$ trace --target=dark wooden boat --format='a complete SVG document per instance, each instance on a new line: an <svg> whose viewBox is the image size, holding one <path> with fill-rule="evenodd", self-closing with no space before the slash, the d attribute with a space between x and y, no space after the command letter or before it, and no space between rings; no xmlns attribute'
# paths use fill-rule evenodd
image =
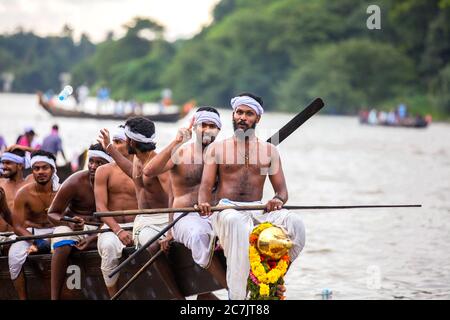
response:
<svg viewBox="0 0 450 320"><path fill-rule="evenodd" d="M407 128L425 128L428 126L428 122L422 119L408 119L408 121L404 121L403 123L394 124L384 123L370 124L366 119L362 119L360 118L359 120L360 124L378 126L394 127Z"/></svg>
<svg viewBox="0 0 450 320"><path fill-rule="evenodd" d="M124 121L128 118L136 115L131 113L129 114L98 114L90 113L82 111L70 110L64 109L50 103L43 98L43 94L39 92L38 94L39 104L42 108L50 114L55 117L76 118L86 119L105 120L111 120ZM138 115L144 117L152 121L159 122L177 122L181 116L179 112L175 112L171 113L162 113L147 115Z"/></svg>
<svg viewBox="0 0 450 320"><path fill-rule="evenodd" d="M175 280L182 293L186 296L200 294L222 289L219 283L204 269L200 267L193 261L190 250L178 243L173 243L168 255L162 255L157 259L166 259L175 276ZM77 252L71 255L69 265L75 265L80 268L81 278L80 289L69 289L65 284L62 294L62 299L79 300L108 300L109 298L100 268L101 259L96 250L81 252ZM136 279L123 293L120 298L126 300L167 300L176 298L174 294L168 287L154 266L150 266L147 270ZM30 299L50 299L50 276L51 254L29 255L24 266L28 297ZM17 299L17 295L10 277L7 256L1 256L0 261L0 300ZM126 283L145 263L150 258L150 254L146 250L129 264L121 273L119 281L120 287ZM134 248L125 248L122 260L133 252ZM223 253L219 251L215 253L224 261Z"/></svg>

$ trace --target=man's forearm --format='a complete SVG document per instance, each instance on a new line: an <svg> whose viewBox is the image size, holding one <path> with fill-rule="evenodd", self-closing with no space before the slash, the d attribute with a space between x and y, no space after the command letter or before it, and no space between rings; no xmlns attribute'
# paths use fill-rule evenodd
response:
<svg viewBox="0 0 450 320"><path fill-rule="evenodd" d="M199 191L198 203L209 203L211 202L212 194L212 187L206 185L202 185L199 190Z"/></svg>
<svg viewBox="0 0 450 320"><path fill-rule="evenodd" d="M102 217L101 220L103 222L108 225L108 226L113 232L117 234L117 233L121 228L119 224L117 222L113 217Z"/></svg>
<svg viewBox="0 0 450 320"><path fill-rule="evenodd" d="M164 172L164 169L167 163L171 158L174 149L176 149L179 144L175 140L172 142L158 154L145 166L143 171L144 175L149 176L156 176Z"/></svg>

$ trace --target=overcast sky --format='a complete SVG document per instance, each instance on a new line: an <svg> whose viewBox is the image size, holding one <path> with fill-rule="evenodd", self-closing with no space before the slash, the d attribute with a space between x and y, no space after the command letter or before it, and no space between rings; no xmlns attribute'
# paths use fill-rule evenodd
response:
<svg viewBox="0 0 450 320"><path fill-rule="evenodd" d="M116 36L124 33L122 26L136 16L151 18L164 26L166 30L166 38L170 40L189 37L200 31L201 27L210 23L212 10L219 0L0 0L0 33L13 32L19 26L43 36L50 34L59 34L64 24L69 24L74 30L75 37L78 39L81 33L86 32L94 42L102 41L109 30L113 30Z"/></svg>

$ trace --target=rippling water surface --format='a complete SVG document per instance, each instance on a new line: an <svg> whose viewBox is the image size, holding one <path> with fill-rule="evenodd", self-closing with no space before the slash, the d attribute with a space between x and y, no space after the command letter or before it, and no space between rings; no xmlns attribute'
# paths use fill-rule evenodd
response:
<svg viewBox="0 0 450 320"><path fill-rule="evenodd" d="M288 185L291 205L412 204L422 204L424 208L416 209L336 210L299 212L304 220L307 232L306 248L293 264L286 278L288 299L321 299L321 291L326 287L333 291L333 299L450 299L450 124L434 123L427 130L361 126L354 117L314 116L279 146ZM99 129L103 127L114 128L119 122L52 118L39 108L35 97L30 95L0 94L0 132L10 144L25 127L32 124L42 140L53 123L58 123L67 155L74 156L95 140ZM294 115L265 113L258 128L260 137L268 138ZM183 120L175 124L156 123L158 147L166 145L174 136L178 127L188 123ZM223 109L222 116L226 128L221 132L221 138L231 135L231 112ZM273 195L270 184L266 184L265 200ZM222 299L227 297L223 290L217 293Z"/></svg>

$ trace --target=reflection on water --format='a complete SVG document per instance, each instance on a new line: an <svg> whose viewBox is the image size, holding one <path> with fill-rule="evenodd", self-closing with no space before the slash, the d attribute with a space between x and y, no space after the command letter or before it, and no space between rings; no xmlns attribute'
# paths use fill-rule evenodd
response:
<svg viewBox="0 0 450 320"><path fill-rule="evenodd" d="M424 207L420 209L368 209L300 212L306 225L307 241L303 252L293 264L286 278L288 299L320 299L324 288L332 289L334 299L450 299L450 157L450 125L437 123L424 130L415 129L360 126L356 118L342 117L314 116L279 146L288 185L291 205L411 204L420 203ZM95 140L99 129L103 127L113 128L120 123L112 121L103 121L67 119L53 119L38 107L35 97L30 95L4 95L0 96L0 132L11 144L26 126L33 125L41 140L48 132L52 123L58 123L67 154L75 155ZM266 139L293 116L285 114L265 113L258 128L261 138ZM186 125L187 120L174 124L156 123L158 147L163 147L174 137L179 126ZM225 127L220 134L222 138L231 135L231 112L224 109L222 116ZM269 183L265 191L265 199L269 199L273 194ZM226 299L226 293L220 290L219 296Z"/></svg>

